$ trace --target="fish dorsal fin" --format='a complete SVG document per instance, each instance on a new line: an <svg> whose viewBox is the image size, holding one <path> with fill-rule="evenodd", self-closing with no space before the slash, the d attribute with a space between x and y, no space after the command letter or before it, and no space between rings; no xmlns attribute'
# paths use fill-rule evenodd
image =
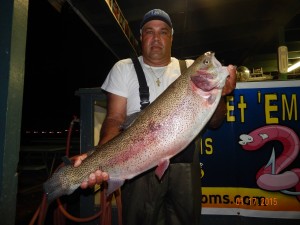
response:
<svg viewBox="0 0 300 225"><path fill-rule="evenodd" d="M141 112L138 112L134 113L128 116L127 117L125 120L125 122L121 125L121 129L124 130L128 129L134 122Z"/></svg>

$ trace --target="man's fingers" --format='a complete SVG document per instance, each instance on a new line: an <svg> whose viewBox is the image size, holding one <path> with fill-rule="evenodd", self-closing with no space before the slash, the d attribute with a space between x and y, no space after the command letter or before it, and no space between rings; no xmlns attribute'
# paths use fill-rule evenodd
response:
<svg viewBox="0 0 300 225"><path fill-rule="evenodd" d="M103 181L102 176L102 172L98 170L95 172L95 180L97 184L99 184Z"/></svg>
<svg viewBox="0 0 300 225"><path fill-rule="evenodd" d="M83 190L84 189L88 188L88 182L87 181L83 181L80 186Z"/></svg>
<svg viewBox="0 0 300 225"><path fill-rule="evenodd" d="M85 153L83 154L82 154L75 158L74 163L74 167L78 167L82 162L86 157L87 159L87 154Z"/></svg>
<svg viewBox="0 0 300 225"><path fill-rule="evenodd" d="M222 94L223 96L228 94L232 92L235 89L236 85L236 70L235 66L231 65L230 64L227 68L229 73L229 75L226 80L225 86L224 86Z"/></svg>
<svg viewBox="0 0 300 225"><path fill-rule="evenodd" d="M107 181L109 178L109 177L108 173L104 172L102 172L102 179L103 181Z"/></svg>
<svg viewBox="0 0 300 225"><path fill-rule="evenodd" d="M91 188L95 186L96 182L96 175L93 173L89 175L88 184L89 187Z"/></svg>

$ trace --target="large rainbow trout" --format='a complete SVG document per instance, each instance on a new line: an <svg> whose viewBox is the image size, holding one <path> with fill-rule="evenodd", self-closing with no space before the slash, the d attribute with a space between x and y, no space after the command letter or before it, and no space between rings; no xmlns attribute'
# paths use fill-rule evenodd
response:
<svg viewBox="0 0 300 225"><path fill-rule="evenodd" d="M143 111L142 111L126 130L105 144L99 147L81 163L79 167L75 167L68 165L61 168L50 177L44 184L44 189L49 202L63 195L70 194L74 192L80 185L83 180L87 180L89 175L98 169L109 173L109 177L107 194L111 193L123 185L124 181L132 178L156 166L155 173L160 180L169 164L169 159L180 152L195 138L208 122L213 114L220 100L222 89L225 83L228 73L227 68L222 66L212 52L207 52L196 59L194 63L181 75L151 104Z"/></svg>

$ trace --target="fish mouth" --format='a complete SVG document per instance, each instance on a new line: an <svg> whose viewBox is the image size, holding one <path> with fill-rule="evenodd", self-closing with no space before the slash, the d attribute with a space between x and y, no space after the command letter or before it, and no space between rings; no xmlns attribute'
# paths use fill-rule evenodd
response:
<svg viewBox="0 0 300 225"><path fill-rule="evenodd" d="M197 88L201 89L203 91L208 92L216 88L218 88L220 80L222 80L223 68L221 63L216 59L214 55L215 55L214 52L210 51L205 53L204 52L204 57L200 58L199 59L198 63L199 63L195 73L191 76L191 80Z"/></svg>
<svg viewBox="0 0 300 225"><path fill-rule="evenodd" d="M197 75L191 77L192 82L200 89L204 91L209 91L213 89L217 86L217 82L215 82L215 80L216 76L212 73L207 70L198 70L197 73Z"/></svg>

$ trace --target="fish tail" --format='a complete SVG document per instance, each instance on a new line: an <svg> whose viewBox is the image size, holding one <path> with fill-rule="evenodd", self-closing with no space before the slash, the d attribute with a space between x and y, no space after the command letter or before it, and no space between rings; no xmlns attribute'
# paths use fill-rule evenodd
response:
<svg viewBox="0 0 300 225"><path fill-rule="evenodd" d="M43 184L43 188L47 198L47 202L50 203L54 200L64 195L72 193L77 187L70 188L70 185L66 185L66 174L65 176L66 171L69 166L64 166L66 167L63 167L56 172Z"/></svg>

